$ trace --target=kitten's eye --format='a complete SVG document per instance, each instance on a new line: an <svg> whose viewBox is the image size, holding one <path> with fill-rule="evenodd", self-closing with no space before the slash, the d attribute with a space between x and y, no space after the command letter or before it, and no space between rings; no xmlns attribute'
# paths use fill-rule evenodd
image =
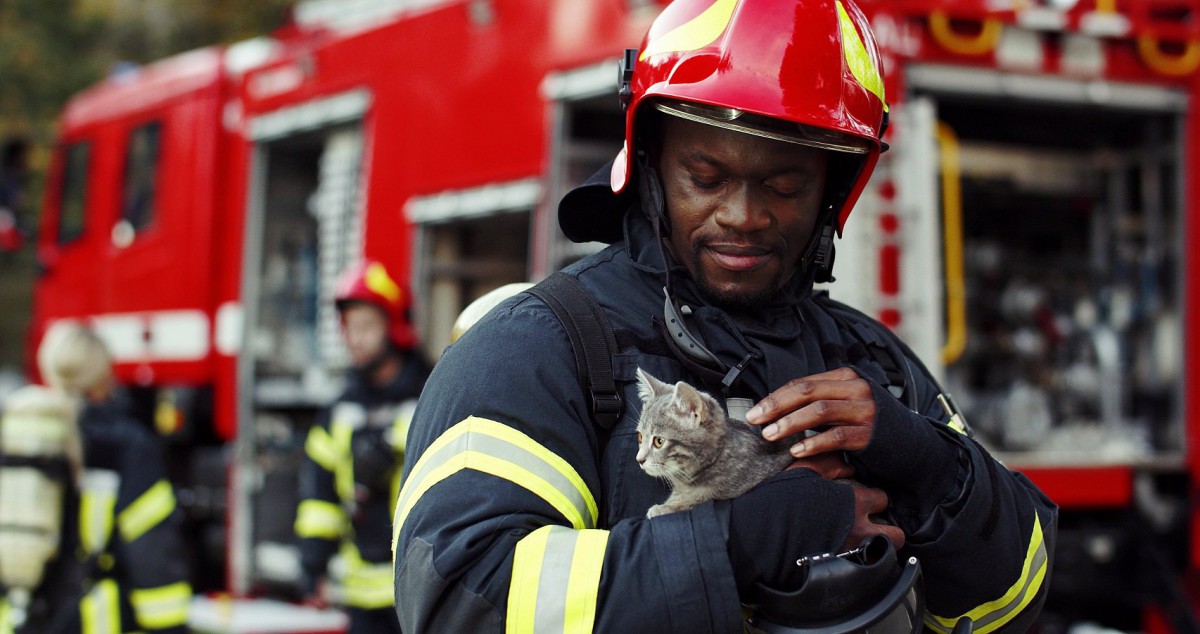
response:
<svg viewBox="0 0 1200 634"><path fill-rule="evenodd" d="M643 436L641 432L639 432L641 431L637 432L637 443L640 445L643 441Z"/></svg>
<svg viewBox="0 0 1200 634"><path fill-rule="evenodd" d="M665 440L661 437L657 436L653 438L652 443L655 448L662 448Z"/></svg>

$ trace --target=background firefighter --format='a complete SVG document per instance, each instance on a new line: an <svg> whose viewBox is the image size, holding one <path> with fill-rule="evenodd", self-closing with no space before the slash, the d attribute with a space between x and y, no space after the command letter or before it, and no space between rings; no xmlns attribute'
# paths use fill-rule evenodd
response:
<svg viewBox="0 0 1200 634"><path fill-rule="evenodd" d="M46 632L93 634L124 632L185 633L191 594L181 529L181 517L156 437L128 414L113 377L109 352L101 339L86 327L62 321L51 328L38 351L38 365L47 384L79 400L82 406L79 422L83 448L83 469L76 512L68 512L71 541L63 552L79 554L78 567L60 567L58 577L49 579L53 614L41 625Z"/></svg>
<svg viewBox="0 0 1200 634"><path fill-rule="evenodd" d="M320 424L311 429L305 448L307 457L300 474L300 502L294 529L301 540L301 555L305 578L304 594L321 603L320 584L336 551L340 556L345 570L339 577L337 601L350 612L350 633L399 631L393 607L389 526L397 490L410 411L429 373L429 365L417 349L417 338L407 315L412 301L407 289L396 283L381 263L370 261L345 273L339 283L335 301L341 317L342 332L353 366L347 377L347 387Z"/></svg>
<svg viewBox="0 0 1200 634"><path fill-rule="evenodd" d="M964 615L982 632L1027 629L1044 601L1057 517L1055 506L1022 475L1003 469L937 401L942 388L890 331L864 315L814 292L812 283L830 278L833 235L840 230L879 157L886 109L878 52L864 16L847 0L755 2L680 0L667 7L623 66L622 97L628 102L625 147L611 168L570 193L559 206L559 222L570 239L611 242L612 246L565 269L599 302L620 349L612 366L627 405L612 430L599 429L578 379L568 334L546 305L526 293L499 305L446 351L435 369L415 415L395 523L397 608L406 631L586 631L741 632L744 605L754 605L761 586L789 590L803 581L796 557L840 550L870 535L884 535L922 562L927 588L926 628L946 632ZM645 509L666 497L664 485L635 468L636 372L639 368L731 397L756 401L747 418L771 439L813 429L820 432L793 448L797 466L737 498L646 520ZM873 516L888 507L896 525L879 524ZM853 475L867 487L838 481Z"/></svg>

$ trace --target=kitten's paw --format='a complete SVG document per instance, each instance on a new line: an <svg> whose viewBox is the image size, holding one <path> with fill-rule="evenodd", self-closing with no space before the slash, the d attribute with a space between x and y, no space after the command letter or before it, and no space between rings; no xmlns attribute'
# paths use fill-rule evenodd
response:
<svg viewBox="0 0 1200 634"><path fill-rule="evenodd" d="M673 512L673 509L664 504L656 504L648 509L646 516L647 518L651 518Z"/></svg>

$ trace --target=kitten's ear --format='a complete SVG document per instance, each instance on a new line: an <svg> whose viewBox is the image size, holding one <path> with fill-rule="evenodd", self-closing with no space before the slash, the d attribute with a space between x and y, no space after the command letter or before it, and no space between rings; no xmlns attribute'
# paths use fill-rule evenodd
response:
<svg viewBox="0 0 1200 634"><path fill-rule="evenodd" d="M638 367L636 373L638 380L638 394L643 402L647 402L658 396L667 392L671 389L671 386L657 379Z"/></svg>
<svg viewBox="0 0 1200 634"><path fill-rule="evenodd" d="M694 413L701 418L705 417L706 402L703 394L686 382L681 381L674 384L675 398L685 410Z"/></svg>

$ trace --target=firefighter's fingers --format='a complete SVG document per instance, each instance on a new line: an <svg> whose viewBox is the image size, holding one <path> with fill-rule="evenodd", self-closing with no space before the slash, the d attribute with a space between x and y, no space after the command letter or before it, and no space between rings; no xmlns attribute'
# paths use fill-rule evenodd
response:
<svg viewBox="0 0 1200 634"><path fill-rule="evenodd" d="M837 370L791 381L766 396L747 412L746 421L751 424L759 425L767 424L789 413L819 400L849 400L871 398L870 385L858 376L852 368L842 368Z"/></svg>
<svg viewBox="0 0 1200 634"><path fill-rule="evenodd" d="M807 458L796 460L786 468L790 469L805 468L812 470L824 478L829 479L844 479L854 477L854 468L844 460L843 454L839 453L817 455Z"/></svg>
<svg viewBox="0 0 1200 634"><path fill-rule="evenodd" d="M807 458L815 455L833 452L858 451L864 448L869 444L873 431L873 425L868 424L836 424L820 430L817 434L803 438L791 446L790 451L795 458Z"/></svg>
<svg viewBox="0 0 1200 634"><path fill-rule="evenodd" d="M875 416L874 402L868 393L867 398L817 400L782 416L772 423L763 428L763 437L769 440L775 440L811 430L818 430L828 425L870 426Z"/></svg>
<svg viewBox="0 0 1200 634"><path fill-rule="evenodd" d="M895 526L877 521L873 516L884 512L887 508L888 502L886 494L881 490L859 485L854 487L855 503L854 523L843 547L847 549L855 547L862 543L866 538L876 535L882 535L888 538L896 549L900 549L904 545L905 539L903 531Z"/></svg>

